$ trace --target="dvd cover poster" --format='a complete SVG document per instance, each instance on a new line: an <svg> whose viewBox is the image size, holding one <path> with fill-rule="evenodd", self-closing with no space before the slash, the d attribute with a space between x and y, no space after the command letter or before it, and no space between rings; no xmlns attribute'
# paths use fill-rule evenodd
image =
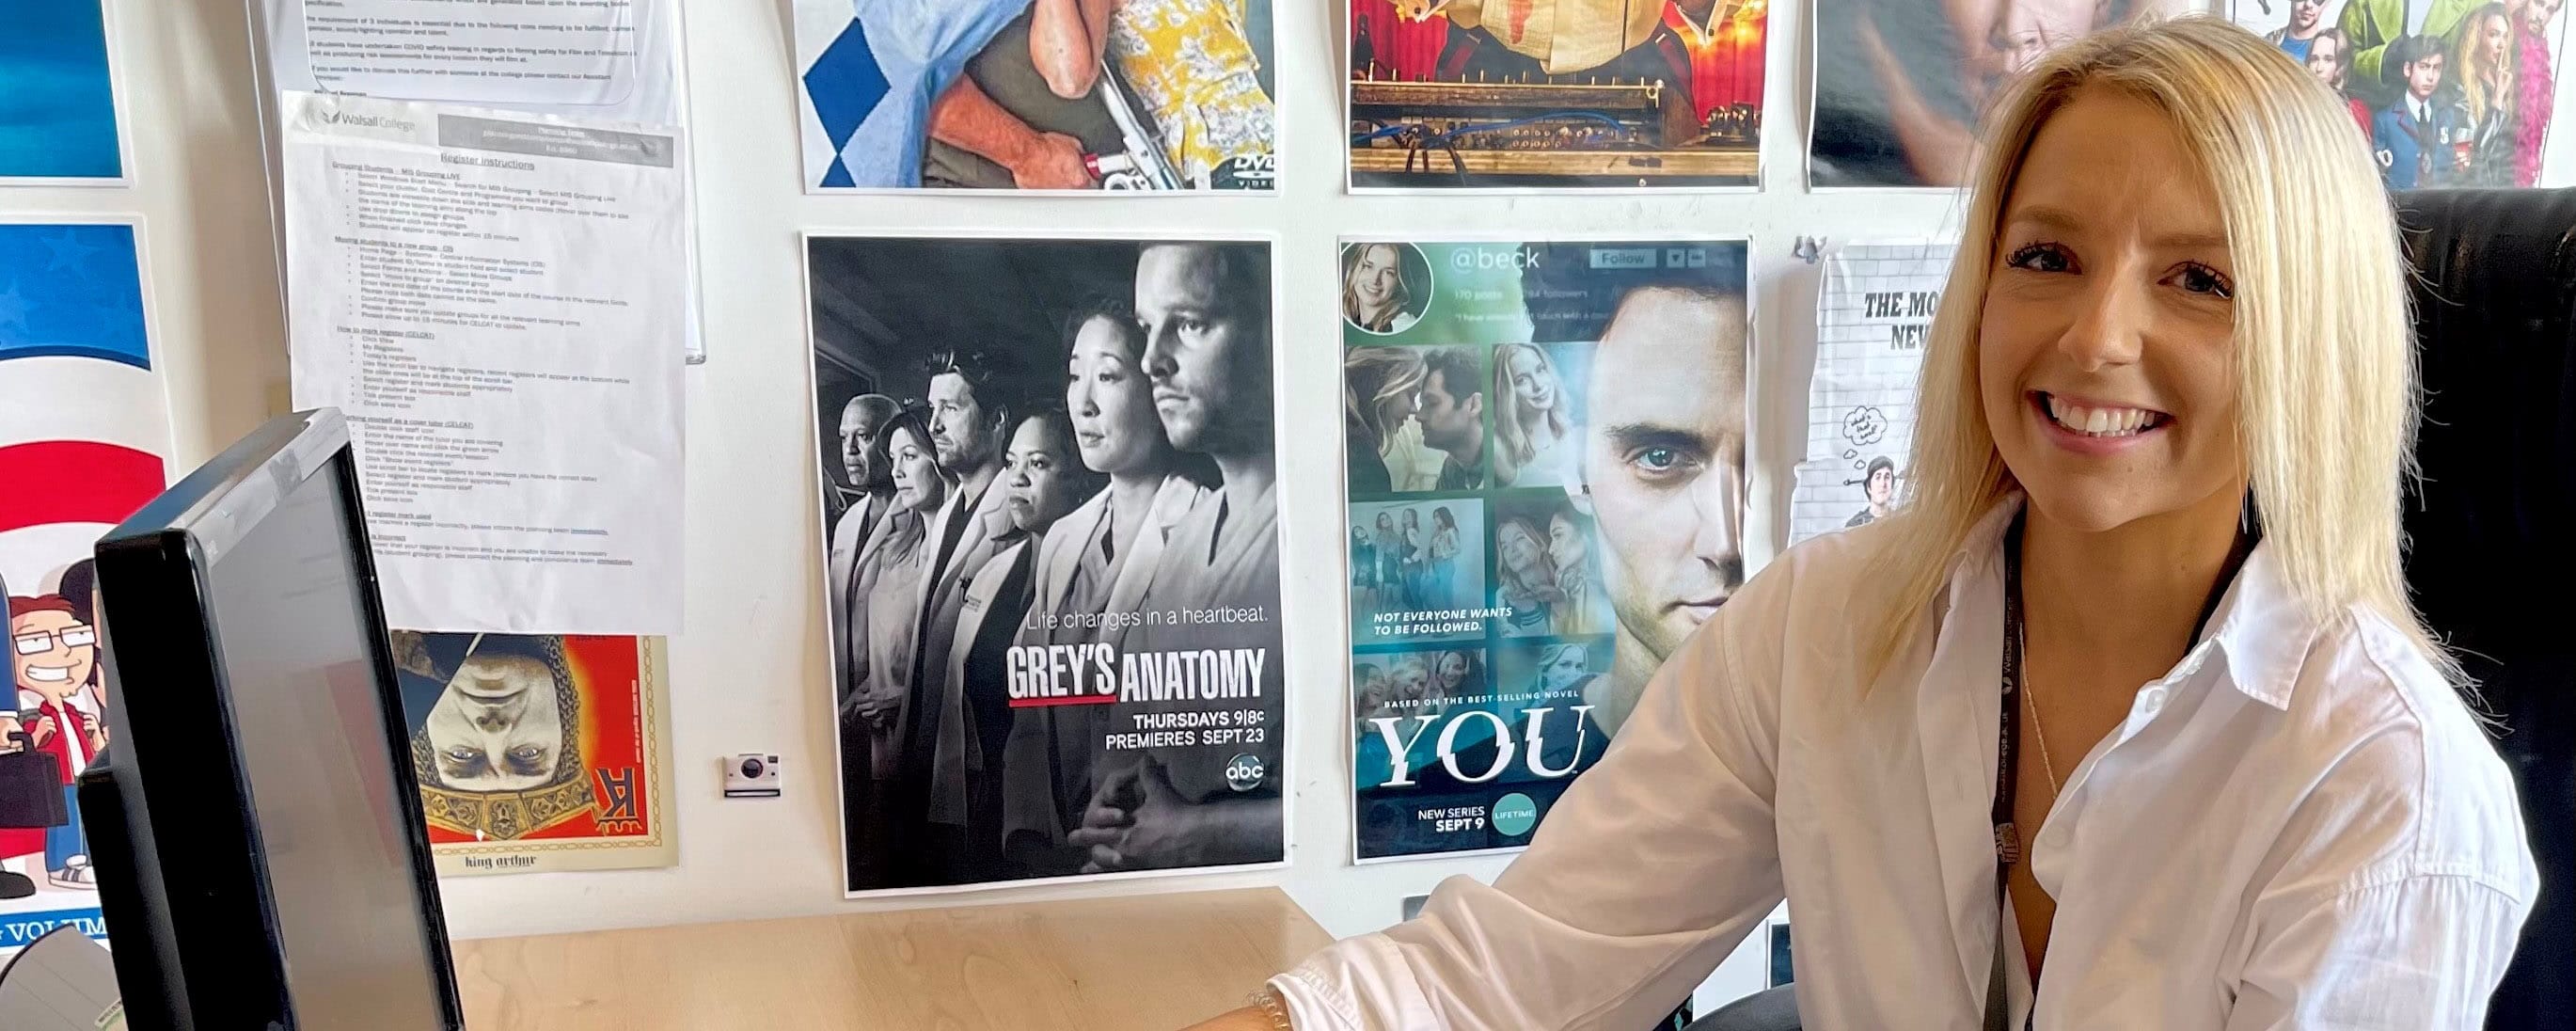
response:
<svg viewBox="0 0 2576 1031"><path fill-rule="evenodd" d="M1735 0L1349 0L1349 185L1355 189L1435 190L1450 189L1531 190L1750 187L1758 184L1769 4Z"/></svg>
<svg viewBox="0 0 2576 1031"><path fill-rule="evenodd" d="M1866 524L1889 514L1900 503L1909 471L1919 383L1929 329L1958 248L1950 243L1888 242L1843 244L1827 256L1817 310L1817 348L1808 409L1807 453L1797 469L1791 502L1791 543Z"/></svg>
<svg viewBox="0 0 2576 1031"><path fill-rule="evenodd" d="M1284 859L1284 690L1273 398L1270 243L1253 239L813 237L807 243L831 656L848 892L946 889L1034 879L1249 866Z"/></svg>
<svg viewBox="0 0 2576 1031"><path fill-rule="evenodd" d="M1356 859L1369 860L1522 847L1573 779L1600 758L1663 658L1741 586L1748 314L1743 240L1462 241L1344 240L1338 269L1345 350L1343 396Z"/></svg>
<svg viewBox="0 0 2576 1031"><path fill-rule="evenodd" d="M661 637L428 633L397 630L390 637L410 736L409 753L421 796L436 865L443 876L670 866L676 861L664 744L668 734L668 693Z"/></svg>
<svg viewBox="0 0 2576 1031"><path fill-rule="evenodd" d="M1271 0L792 0L805 186L814 193L919 189L1189 191L1275 189L1278 135Z"/></svg>

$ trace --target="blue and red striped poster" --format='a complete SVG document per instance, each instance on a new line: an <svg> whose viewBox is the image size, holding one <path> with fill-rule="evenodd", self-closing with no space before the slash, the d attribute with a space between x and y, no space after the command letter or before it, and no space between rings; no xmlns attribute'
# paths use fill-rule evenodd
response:
<svg viewBox="0 0 2576 1031"><path fill-rule="evenodd" d="M0 224L0 570L9 598L13 705L0 711L0 749L30 747L54 759L65 789L113 735L116 721L105 702L96 635L90 549L100 535L154 497L165 486L170 434L166 394L149 338L136 225L127 222ZM85 838L74 805L70 822L51 826L0 826L0 952L20 948L64 922L104 938Z"/></svg>

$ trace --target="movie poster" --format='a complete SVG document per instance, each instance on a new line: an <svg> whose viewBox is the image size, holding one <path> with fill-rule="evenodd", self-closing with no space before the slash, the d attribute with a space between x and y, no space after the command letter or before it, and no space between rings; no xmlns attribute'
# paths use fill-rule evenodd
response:
<svg viewBox="0 0 2576 1031"><path fill-rule="evenodd" d="M1957 249L1948 242L1845 243L1827 256L1817 309L1817 349L1809 403L1806 457L1797 468L1791 503L1791 544L1842 529L1859 527L1889 514L1899 502L1909 469L1919 382L1928 333Z"/></svg>
<svg viewBox="0 0 2576 1031"><path fill-rule="evenodd" d="M668 692L661 637L530 635L393 631L392 645L410 740L410 750L438 872L444 875L540 872L670 866L677 860L663 742L668 739Z"/></svg>
<svg viewBox="0 0 2576 1031"><path fill-rule="evenodd" d="M1967 4L1936 0L1816 0L1814 95L1808 174L1813 187L1958 187L1965 179L1978 123L2012 78L2048 53L2092 31L2143 17L2180 15L2202 8L2202 0L1996 0Z"/></svg>
<svg viewBox="0 0 2576 1031"><path fill-rule="evenodd" d="M1349 0L1349 185L1354 191L1714 188L1758 186L1768 4L1737 0Z"/></svg>
<svg viewBox="0 0 2576 1031"><path fill-rule="evenodd" d="M1522 847L1573 778L1598 760L1663 658L1742 585L1748 321L1746 243L1740 240L1418 242L1346 239L1339 250L1344 377L1356 854L1361 861Z"/></svg>
<svg viewBox="0 0 2576 1031"><path fill-rule="evenodd" d="M2558 0L2225 0L2230 18L2272 41L2341 95L2390 189L2562 185L2575 177L2545 158L2554 112L2562 104L2557 75L2565 30Z"/></svg>
<svg viewBox="0 0 2576 1031"><path fill-rule="evenodd" d="M115 185L125 181L109 42L107 0L17 0L0 5L0 185Z"/></svg>
<svg viewBox="0 0 2576 1031"><path fill-rule="evenodd" d="M1278 130L1270 0L792 0L805 183L809 193L927 188L1056 191L1129 190L1154 191L1271 190L1276 186Z"/></svg>
<svg viewBox="0 0 2576 1031"><path fill-rule="evenodd" d="M171 443L166 394L149 336L137 225L129 223L0 223L0 577L7 587L13 705L0 709L0 952L15 950L66 923L103 939L96 880L72 787L75 777L114 739L118 720L105 704L92 551L97 538L162 492Z"/></svg>
<svg viewBox="0 0 2576 1031"><path fill-rule="evenodd" d="M822 572L836 712L847 891L853 893L959 888L1038 879L1266 865L1284 860L1285 711L1273 394L1271 246L1266 240L816 236L806 240L826 563Z"/></svg>

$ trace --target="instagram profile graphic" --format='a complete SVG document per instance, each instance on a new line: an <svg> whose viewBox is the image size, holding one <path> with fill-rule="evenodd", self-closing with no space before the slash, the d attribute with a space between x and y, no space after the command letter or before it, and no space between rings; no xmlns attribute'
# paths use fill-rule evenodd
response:
<svg viewBox="0 0 2576 1031"><path fill-rule="evenodd" d="M1419 321L1435 294L1434 272L1426 255L1418 246L1406 242L1366 241L1344 243L1341 255L1341 311L1346 324L1362 333L1384 336L1402 333Z"/></svg>

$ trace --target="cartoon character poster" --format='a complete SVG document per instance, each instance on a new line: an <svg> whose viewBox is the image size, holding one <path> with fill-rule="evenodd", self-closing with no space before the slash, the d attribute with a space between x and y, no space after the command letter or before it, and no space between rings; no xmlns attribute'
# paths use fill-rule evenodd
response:
<svg viewBox="0 0 2576 1031"><path fill-rule="evenodd" d="M166 397L149 342L136 226L129 223L20 223L0 224L0 574L8 593L12 704L0 710L0 764L14 764L8 797L0 797L0 951L15 950L63 924L105 937L85 836L68 792L73 779L113 738L117 719L105 706L100 669L90 548L99 536L156 496L166 484L164 458L171 449Z"/></svg>
<svg viewBox="0 0 2576 1031"><path fill-rule="evenodd" d="M438 870L448 875L669 866L676 860L662 744L667 737L667 693L662 638L619 636L393 632L393 644L415 770Z"/></svg>

